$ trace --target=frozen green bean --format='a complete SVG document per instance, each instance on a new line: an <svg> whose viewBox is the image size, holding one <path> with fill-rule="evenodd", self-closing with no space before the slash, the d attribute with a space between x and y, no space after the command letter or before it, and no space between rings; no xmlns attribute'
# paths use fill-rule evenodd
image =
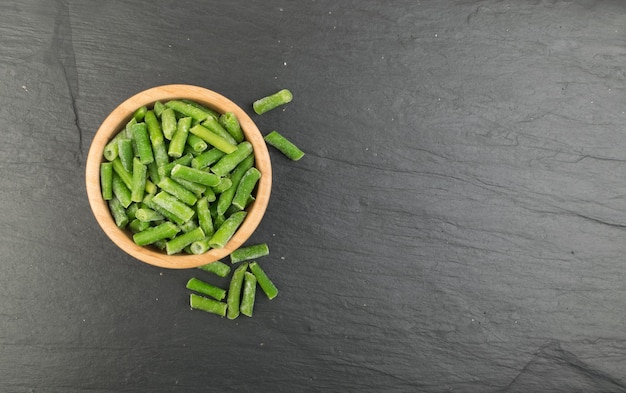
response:
<svg viewBox="0 0 626 393"><path fill-rule="evenodd" d="M208 144L201 138L195 135L190 133L187 137L187 146L191 148L194 153L199 154L203 152L208 149Z"/></svg>
<svg viewBox="0 0 626 393"><path fill-rule="evenodd" d="M106 144L103 150L103 155L108 161L112 161L116 158L118 157L118 140L124 136L123 133L118 133Z"/></svg>
<svg viewBox="0 0 626 393"><path fill-rule="evenodd" d="M170 142L168 152L169 157L180 158L183 154L184 148L186 144L189 131L191 125L192 117L183 117L178 120L176 130Z"/></svg>
<svg viewBox="0 0 626 393"><path fill-rule="evenodd" d="M148 109L146 106L142 106L135 111L133 115L133 118L138 122L142 121L144 119L146 112L147 114Z"/></svg>
<svg viewBox="0 0 626 393"><path fill-rule="evenodd" d="M236 150L236 145L229 142L200 124L198 124L190 129L190 133L199 137L206 142L212 146L222 151L227 154L232 152Z"/></svg>
<svg viewBox="0 0 626 393"><path fill-rule="evenodd" d="M257 279L256 279L255 275L247 271L244 274L243 292L241 300L240 309L241 314L246 315L244 316L252 317L255 300Z"/></svg>
<svg viewBox="0 0 626 393"><path fill-rule="evenodd" d="M219 122L216 118L210 117L201 123L203 126L219 136L231 144L236 146L237 142L233 137Z"/></svg>
<svg viewBox="0 0 626 393"><path fill-rule="evenodd" d="M131 192L130 190L116 173L113 173L112 182L112 192L115 197L121 202L124 208L127 208L132 202Z"/></svg>
<svg viewBox="0 0 626 393"><path fill-rule="evenodd" d="M227 304L219 301L201 296L194 294L190 294L190 306L191 308L219 315L223 317L226 315L227 309Z"/></svg>
<svg viewBox="0 0 626 393"><path fill-rule="evenodd" d="M264 139L267 143L277 149L287 157L292 160L296 161L300 159L304 156L304 152L282 135L274 130L265 136Z"/></svg>
<svg viewBox="0 0 626 393"><path fill-rule="evenodd" d="M126 186L130 189L132 186L132 174L124 168L120 158L118 157L112 161L112 164L113 172L119 176Z"/></svg>
<svg viewBox="0 0 626 393"><path fill-rule="evenodd" d="M189 280L186 285L186 288L204 295L210 296L217 300L223 300L226 296L226 290L205 282L199 279L194 277Z"/></svg>
<svg viewBox="0 0 626 393"><path fill-rule="evenodd" d="M154 161L154 157L150 140L148 133L146 123L138 123L131 127L137 150L140 159L143 164L148 164Z"/></svg>
<svg viewBox="0 0 626 393"><path fill-rule="evenodd" d="M131 200L135 202L142 202L146 188L147 174L147 166L141 163L141 161L137 157L133 157L133 166L131 190Z"/></svg>
<svg viewBox="0 0 626 393"><path fill-rule="evenodd" d="M112 199L112 187L113 167L111 162L103 162L100 166L100 173L101 191L103 199L108 201Z"/></svg>
<svg viewBox="0 0 626 393"><path fill-rule="evenodd" d="M267 275L257 262L250 262L249 265L250 270L256 277L259 285L266 295L270 300L276 297L278 293L278 290L274 284Z"/></svg>
<svg viewBox="0 0 626 393"><path fill-rule="evenodd" d="M168 220L178 225L181 225L185 223L185 221L176 215L172 213L155 203L153 203L153 199L154 195L146 195L144 198L143 203L149 208L156 211L162 215Z"/></svg>
<svg viewBox="0 0 626 393"><path fill-rule="evenodd" d="M181 101L185 103L189 104L205 112L210 116L215 117L213 118L218 118L219 115L218 112L199 103L195 101L187 99L182 99Z"/></svg>
<svg viewBox="0 0 626 393"><path fill-rule="evenodd" d="M244 139L244 135L239 122L236 116L233 112L228 112L221 114L218 120L220 124L224 128L230 133L237 143L241 143Z"/></svg>
<svg viewBox="0 0 626 393"><path fill-rule="evenodd" d="M108 202L109 208L116 224L120 228L124 228L128 225L129 221L125 211L125 208L119 200L115 196L110 200Z"/></svg>
<svg viewBox="0 0 626 393"><path fill-rule="evenodd" d="M239 163L252 154L253 148L250 142L245 141L238 144L236 150L231 153L225 155L218 160L211 168L212 172L219 176L224 176L230 173Z"/></svg>
<svg viewBox="0 0 626 393"><path fill-rule="evenodd" d="M223 248L226 244L232 237L243 222L247 214L247 211L240 211L234 213L230 216L224 220L214 233L209 243L213 248Z"/></svg>
<svg viewBox="0 0 626 393"><path fill-rule="evenodd" d="M205 237L204 233L200 227L196 227L196 228L188 232L178 235L166 243L166 251L168 255L172 255L177 253L181 251L186 247L194 242L202 239Z"/></svg>
<svg viewBox="0 0 626 393"><path fill-rule="evenodd" d="M178 199L165 191L161 191L152 198L152 203L159 206L173 215L178 218L177 223L181 224L190 220L195 214L194 210Z"/></svg>
<svg viewBox="0 0 626 393"><path fill-rule="evenodd" d="M190 206L194 205L196 203L197 199L196 195L181 185L170 178L165 177L161 179L158 185L162 190L166 191L174 196L186 204Z"/></svg>
<svg viewBox="0 0 626 393"><path fill-rule="evenodd" d="M128 224L128 228L134 233L137 233L145 230L149 228L151 224L149 223L151 222L144 221L138 220L140 219L135 218Z"/></svg>
<svg viewBox="0 0 626 393"><path fill-rule="evenodd" d="M154 243L158 241L174 237L180 230L176 225L168 221L137 233L133 235L133 239L136 244L142 246Z"/></svg>
<svg viewBox="0 0 626 393"><path fill-rule="evenodd" d="M242 247L232 252L230 256L231 263L236 263L248 260L256 259L265 256L269 255L269 248L266 243L257 244L243 247Z"/></svg>
<svg viewBox="0 0 626 393"><path fill-rule="evenodd" d="M133 150L132 141L127 138L123 137L118 139L118 155L123 166L127 171L131 172L132 170L134 153Z"/></svg>
<svg viewBox="0 0 626 393"><path fill-rule="evenodd" d="M251 154L240 163L237 166L231 173L230 177L231 181L231 187L227 190L223 191L219 196L217 204L217 208L216 212L221 215L224 215L227 210L231 205L232 201L238 186L241 179L248 169L254 166L254 156L255 155Z"/></svg>
<svg viewBox="0 0 626 393"><path fill-rule="evenodd" d="M158 168L158 173L160 178L165 177L171 177L171 171L174 166L178 164L185 166L189 166L193 158L194 158L192 154L186 154L176 159L169 163Z"/></svg>
<svg viewBox="0 0 626 393"><path fill-rule="evenodd" d="M288 89L283 89L273 94L265 97L258 100L253 103L253 108L256 113L260 115L279 106L283 105L292 101L293 97L292 93Z"/></svg>
<svg viewBox="0 0 626 393"><path fill-rule="evenodd" d="M205 185L210 187L218 185L220 181L220 177L212 173L207 172L199 169L192 168L178 164L172 168L171 174L172 178L177 179L177 178Z"/></svg>
<svg viewBox="0 0 626 393"><path fill-rule="evenodd" d="M161 126L153 110L148 110L145 114L144 120L146 125L154 156L157 166L161 166L166 164L170 161L168 155L164 137Z"/></svg>
<svg viewBox="0 0 626 393"><path fill-rule="evenodd" d="M196 206L196 212L199 226L202 228L206 236L209 237L213 235L214 231L214 227L208 204L208 201L206 197L198 199Z"/></svg>
<svg viewBox="0 0 626 393"><path fill-rule="evenodd" d="M198 198L202 197L202 196L208 192L206 191L211 189L208 187L198 183L196 183L181 179L172 179L174 182L180 185L191 192ZM214 201L214 196L213 199Z"/></svg>
<svg viewBox="0 0 626 393"><path fill-rule="evenodd" d="M167 109L164 104L160 101L156 101L153 106L153 109L155 113L158 117L162 117L162 112L166 109Z"/></svg>
<svg viewBox="0 0 626 393"><path fill-rule="evenodd" d="M191 167L198 169L204 168L216 162L226 154L220 150L216 148L211 149L207 150L196 156L191 160Z"/></svg>
<svg viewBox="0 0 626 393"><path fill-rule="evenodd" d="M189 246L190 250L191 253L195 255L199 255L203 254L209 250L211 248L209 244L210 238L211 237L205 237L205 238L194 242Z"/></svg>
<svg viewBox="0 0 626 393"><path fill-rule="evenodd" d="M227 177L222 177L217 185L212 187L212 189L216 195L224 192L232 187L232 181Z"/></svg>
<svg viewBox="0 0 626 393"><path fill-rule="evenodd" d="M166 139L171 140L175 133L177 125L176 117L173 109L169 108L165 108L161 113L160 118L161 116L161 120L162 130L163 134ZM156 115L156 108L155 113Z"/></svg>
<svg viewBox="0 0 626 393"><path fill-rule="evenodd" d="M220 277L224 278L229 274L231 270L230 266L220 261L214 261L214 262L203 265L197 268L210 273L215 274Z"/></svg>
<svg viewBox="0 0 626 393"><path fill-rule="evenodd" d="M234 319L238 317L240 313L241 292L246 270L247 270L248 264L245 262L238 267L234 271L230 282L227 297L227 315L228 319Z"/></svg>
<svg viewBox="0 0 626 393"><path fill-rule="evenodd" d="M211 115L204 110L196 106L181 100L173 100L166 103L165 104L166 107L171 108L175 111L181 113L182 115L190 117L198 121L204 121Z"/></svg>
<svg viewBox="0 0 626 393"><path fill-rule="evenodd" d="M136 218L143 222L150 222L159 221L165 219L163 215L156 211L149 208L139 208L135 214Z"/></svg>
<svg viewBox="0 0 626 393"><path fill-rule="evenodd" d="M248 169L241 179L238 185L237 190L234 196L232 201L232 205L240 209L244 209L247 205L248 199L261 176L261 174L256 167L251 167L253 168Z"/></svg>

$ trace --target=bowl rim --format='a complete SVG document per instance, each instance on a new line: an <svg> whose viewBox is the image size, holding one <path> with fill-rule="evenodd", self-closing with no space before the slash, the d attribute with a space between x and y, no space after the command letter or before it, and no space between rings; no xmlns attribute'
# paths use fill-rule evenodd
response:
<svg viewBox="0 0 626 393"><path fill-rule="evenodd" d="M85 179L88 199L92 212L101 228L110 239L126 253L143 262L160 267L174 269L182 269L198 267L222 259L244 244L259 225L268 206L272 182L272 172L269 152L262 135L255 123L245 111L231 100L216 92L200 86L181 84L172 84L153 87L137 93L119 104L104 120L97 131L91 143L86 162ZM174 99L189 99L213 109L220 113L233 112L239 121L246 139L253 145L256 167L262 174L257 185L256 199L247 210L248 214L241 225L226 245L219 249L211 249L200 255L177 254L171 255L135 244L128 231L118 228L110 212L107 202L102 198L100 180L100 164L105 160L102 153L105 145L129 121L136 109L144 106L151 106L157 101L166 101Z"/></svg>

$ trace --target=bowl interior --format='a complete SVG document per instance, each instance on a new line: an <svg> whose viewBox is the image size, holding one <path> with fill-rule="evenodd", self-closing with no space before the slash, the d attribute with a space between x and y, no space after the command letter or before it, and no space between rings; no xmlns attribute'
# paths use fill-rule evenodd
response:
<svg viewBox="0 0 626 393"><path fill-rule="evenodd" d="M133 96L122 103L109 114L96 133L89 150L86 166L86 185L89 202L95 218L108 237L120 248L137 259L146 263L166 268L182 269L197 267L223 258L239 247L250 237L261 221L269 202L272 178L271 165L268 150L262 135L252 119L237 105L225 97L213 91L200 87L188 85L166 85L148 89ZM237 116L246 139L253 145L255 160L255 166L262 173L256 189L255 200L247 209L248 213L245 220L224 248L212 249L201 255L176 254L171 256L152 248L139 246L134 243L131 232L117 227L109 210L108 203L102 198L100 182L100 164L104 161L103 150L108 141L121 130L130 119L137 108L145 105L150 107L157 101L165 102L174 99L189 99L211 108L221 113L232 112Z"/></svg>

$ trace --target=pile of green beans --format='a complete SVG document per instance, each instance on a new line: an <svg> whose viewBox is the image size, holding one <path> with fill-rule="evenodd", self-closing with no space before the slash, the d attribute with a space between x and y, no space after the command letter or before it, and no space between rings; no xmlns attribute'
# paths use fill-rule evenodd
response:
<svg viewBox="0 0 626 393"><path fill-rule="evenodd" d="M221 114L190 100L172 100L167 102L156 102L152 108L145 106L137 109L128 123L104 148L100 174L102 197L107 201L116 225L123 229L129 229L136 244L156 248L170 255L181 253L202 254L212 248L223 248L242 224L247 214L246 209L254 199L254 191L262 174L254 166L253 146L245 139L236 115L229 112Z"/></svg>
<svg viewBox="0 0 626 393"><path fill-rule="evenodd" d="M238 249L235 258L231 257L231 264L239 264L231 274L227 290L195 277L191 278L187 283L186 288L196 293L190 294L189 303L191 308L219 315L231 319L235 319L241 314L252 318L256 295L257 285L263 291L269 300L274 299L278 293L277 288L255 259L269 255L269 249L266 243L243 247ZM200 267L200 269L223 278L228 276L231 272L231 267L221 261L217 261Z"/></svg>

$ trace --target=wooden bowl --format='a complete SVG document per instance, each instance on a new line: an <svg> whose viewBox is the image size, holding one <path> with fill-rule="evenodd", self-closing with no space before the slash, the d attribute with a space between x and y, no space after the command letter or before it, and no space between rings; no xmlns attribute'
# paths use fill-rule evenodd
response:
<svg viewBox="0 0 626 393"><path fill-rule="evenodd" d="M256 125L244 110L225 97L211 90L191 85L165 85L146 90L129 98L112 111L104 121L96 133L89 151L86 164L86 187L90 206L97 221L108 237L125 252L146 263L161 267L176 269L192 268L216 261L227 256L242 245L252 234L260 223L268 205L271 190L272 176L270 157L263 137ZM256 188L255 201L246 209L248 213L243 223L223 249L212 249L201 255L176 254L170 255L155 249L136 245L133 240L131 232L117 227L111 214L107 202L102 198L100 182L100 164L104 161L103 150L110 139L125 127L135 110L145 105L150 107L157 101L165 102L173 99L190 99L213 109L221 113L232 112L237 116L246 139L253 145L255 160L255 165L262 175Z"/></svg>

